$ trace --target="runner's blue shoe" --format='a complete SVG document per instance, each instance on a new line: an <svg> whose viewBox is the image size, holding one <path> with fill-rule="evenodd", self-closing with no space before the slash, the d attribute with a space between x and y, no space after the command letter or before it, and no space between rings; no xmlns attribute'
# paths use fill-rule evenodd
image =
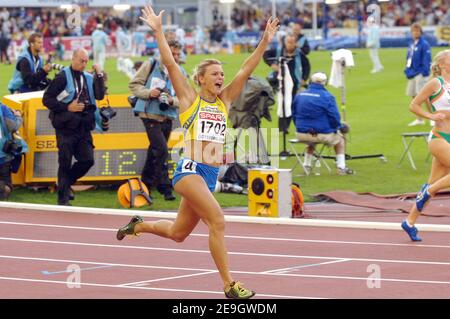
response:
<svg viewBox="0 0 450 319"><path fill-rule="evenodd" d="M408 225L406 220L404 220L401 225L402 229L408 234L412 241L421 241L422 239L417 235L418 233L418 229L414 226L411 227Z"/></svg>
<svg viewBox="0 0 450 319"><path fill-rule="evenodd" d="M430 186L429 184L424 184L421 189L417 195L416 200L416 206L418 211L420 212L423 210L424 206L431 196L428 191L428 190Z"/></svg>

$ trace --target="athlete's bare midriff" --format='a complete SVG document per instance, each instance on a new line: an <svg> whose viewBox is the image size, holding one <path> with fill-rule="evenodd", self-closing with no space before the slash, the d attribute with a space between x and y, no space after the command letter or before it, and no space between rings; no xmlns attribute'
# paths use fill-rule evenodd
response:
<svg viewBox="0 0 450 319"><path fill-rule="evenodd" d="M440 121L436 121L435 124L434 130L438 132L442 132L445 133L450 134L450 110L439 110L441 111L436 111L435 114L440 114L438 113L445 114L446 116L446 118L444 120Z"/></svg>
<svg viewBox="0 0 450 319"><path fill-rule="evenodd" d="M203 163L212 166L216 167L220 166L223 162L223 144L214 142L194 140L185 141L185 158L188 158L196 162Z"/></svg>

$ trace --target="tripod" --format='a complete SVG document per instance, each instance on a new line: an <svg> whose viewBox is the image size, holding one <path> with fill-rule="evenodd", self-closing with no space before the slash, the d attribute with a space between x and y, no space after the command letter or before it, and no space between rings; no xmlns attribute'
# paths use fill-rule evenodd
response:
<svg viewBox="0 0 450 319"><path fill-rule="evenodd" d="M286 76L285 71L287 64L292 58L288 58L281 56L279 57L278 58L278 63L280 70L279 69L277 80L278 78L278 87L281 94L282 117L282 118L286 119L285 98L285 85L284 81ZM288 128L289 125L286 122L285 126L287 127L283 127L283 149L278 156L282 157L286 157L290 156L290 152L286 150L286 139ZM290 121L287 122L290 124ZM280 101L277 102L280 103Z"/></svg>

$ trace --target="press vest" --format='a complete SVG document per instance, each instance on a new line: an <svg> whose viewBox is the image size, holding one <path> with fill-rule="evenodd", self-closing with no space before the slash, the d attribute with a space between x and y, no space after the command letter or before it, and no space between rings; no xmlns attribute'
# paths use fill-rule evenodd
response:
<svg viewBox="0 0 450 319"><path fill-rule="evenodd" d="M8 129L6 125L5 120L3 116L3 110L0 109L0 164L2 164L10 161L13 159L14 155L20 155L18 154L8 154L3 151L4 144L9 140L13 140L12 134ZM22 149L21 154L26 153L28 150L28 146L26 142L22 139L18 139L17 141L19 142L22 147ZM1 104L0 103L0 108L5 108L7 107Z"/></svg>
<svg viewBox="0 0 450 319"><path fill-rule="evenodd" d="M154 114L168 117L172 119L176 119L178 115L176 108L170 107L164 111L160 110L160 101L156 98L152 98L148 100L138 99L134 108L134 113L144 112L150 114ZM154 88L158 81L161 86L163 82L164 83L171 96L175 96L175 92L173 88L172 84L168 76L164 75L161 71L160 65L159 61L150 58L150 62L153 67L145 85L145 88L149 89ZM186 75L186 73L181 67L182 73Z"/></svg>
<svg viewBox="0 0 450 319"><path fill-rule="evenodd" d="M75 85L75 80L72 75L71 67L66 67L61 71L65 73L66 79L66 86L64 92L68 94L66 97L60 101L66 103L70 103L74 100L76 92ZM94 95L93 86L93 75L86 72L82 72L86 81L86 86L88 90L88 94L90 103L97 106L96 100ZM95 115L95 119L96 125L95 129L98 131L103 131L101 127L101 118L98 107L96 108Z"/></svg>
<svg viewBox="0 0 450 319"><path fill-rule="evenodd" d="M25 84L21 73L18 69L19 62L24 58L28 61L33 73L36 73L38 69L43 67L43 61L41 57L38 58L37 66L31 54L27 47L20 55L17 60L13 76L8 85L8 90L12 93L18 91L21 93L30 92L30 89Z"/></svg>

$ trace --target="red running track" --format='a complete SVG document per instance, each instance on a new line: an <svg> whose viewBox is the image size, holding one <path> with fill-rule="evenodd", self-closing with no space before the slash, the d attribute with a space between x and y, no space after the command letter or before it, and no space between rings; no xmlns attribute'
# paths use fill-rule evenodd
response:
<svg viewBox="0 0 450 319"><path fill-rule="evenodd" d="M148 234L126 239L120 242L115 239L116 229L129 221L130 217L118 216L20 210L1 208L0 221L0 298L147 298L192 299L223 298L222 284L208 249L207 228L201 223L184 243L177 243ZM421 232L424 242L412 243L403 231L354 229L276 225L227 223L226 238L233 277L257 292L256 298L448 298L450 294L450 247L447 233Z"/></svg>

